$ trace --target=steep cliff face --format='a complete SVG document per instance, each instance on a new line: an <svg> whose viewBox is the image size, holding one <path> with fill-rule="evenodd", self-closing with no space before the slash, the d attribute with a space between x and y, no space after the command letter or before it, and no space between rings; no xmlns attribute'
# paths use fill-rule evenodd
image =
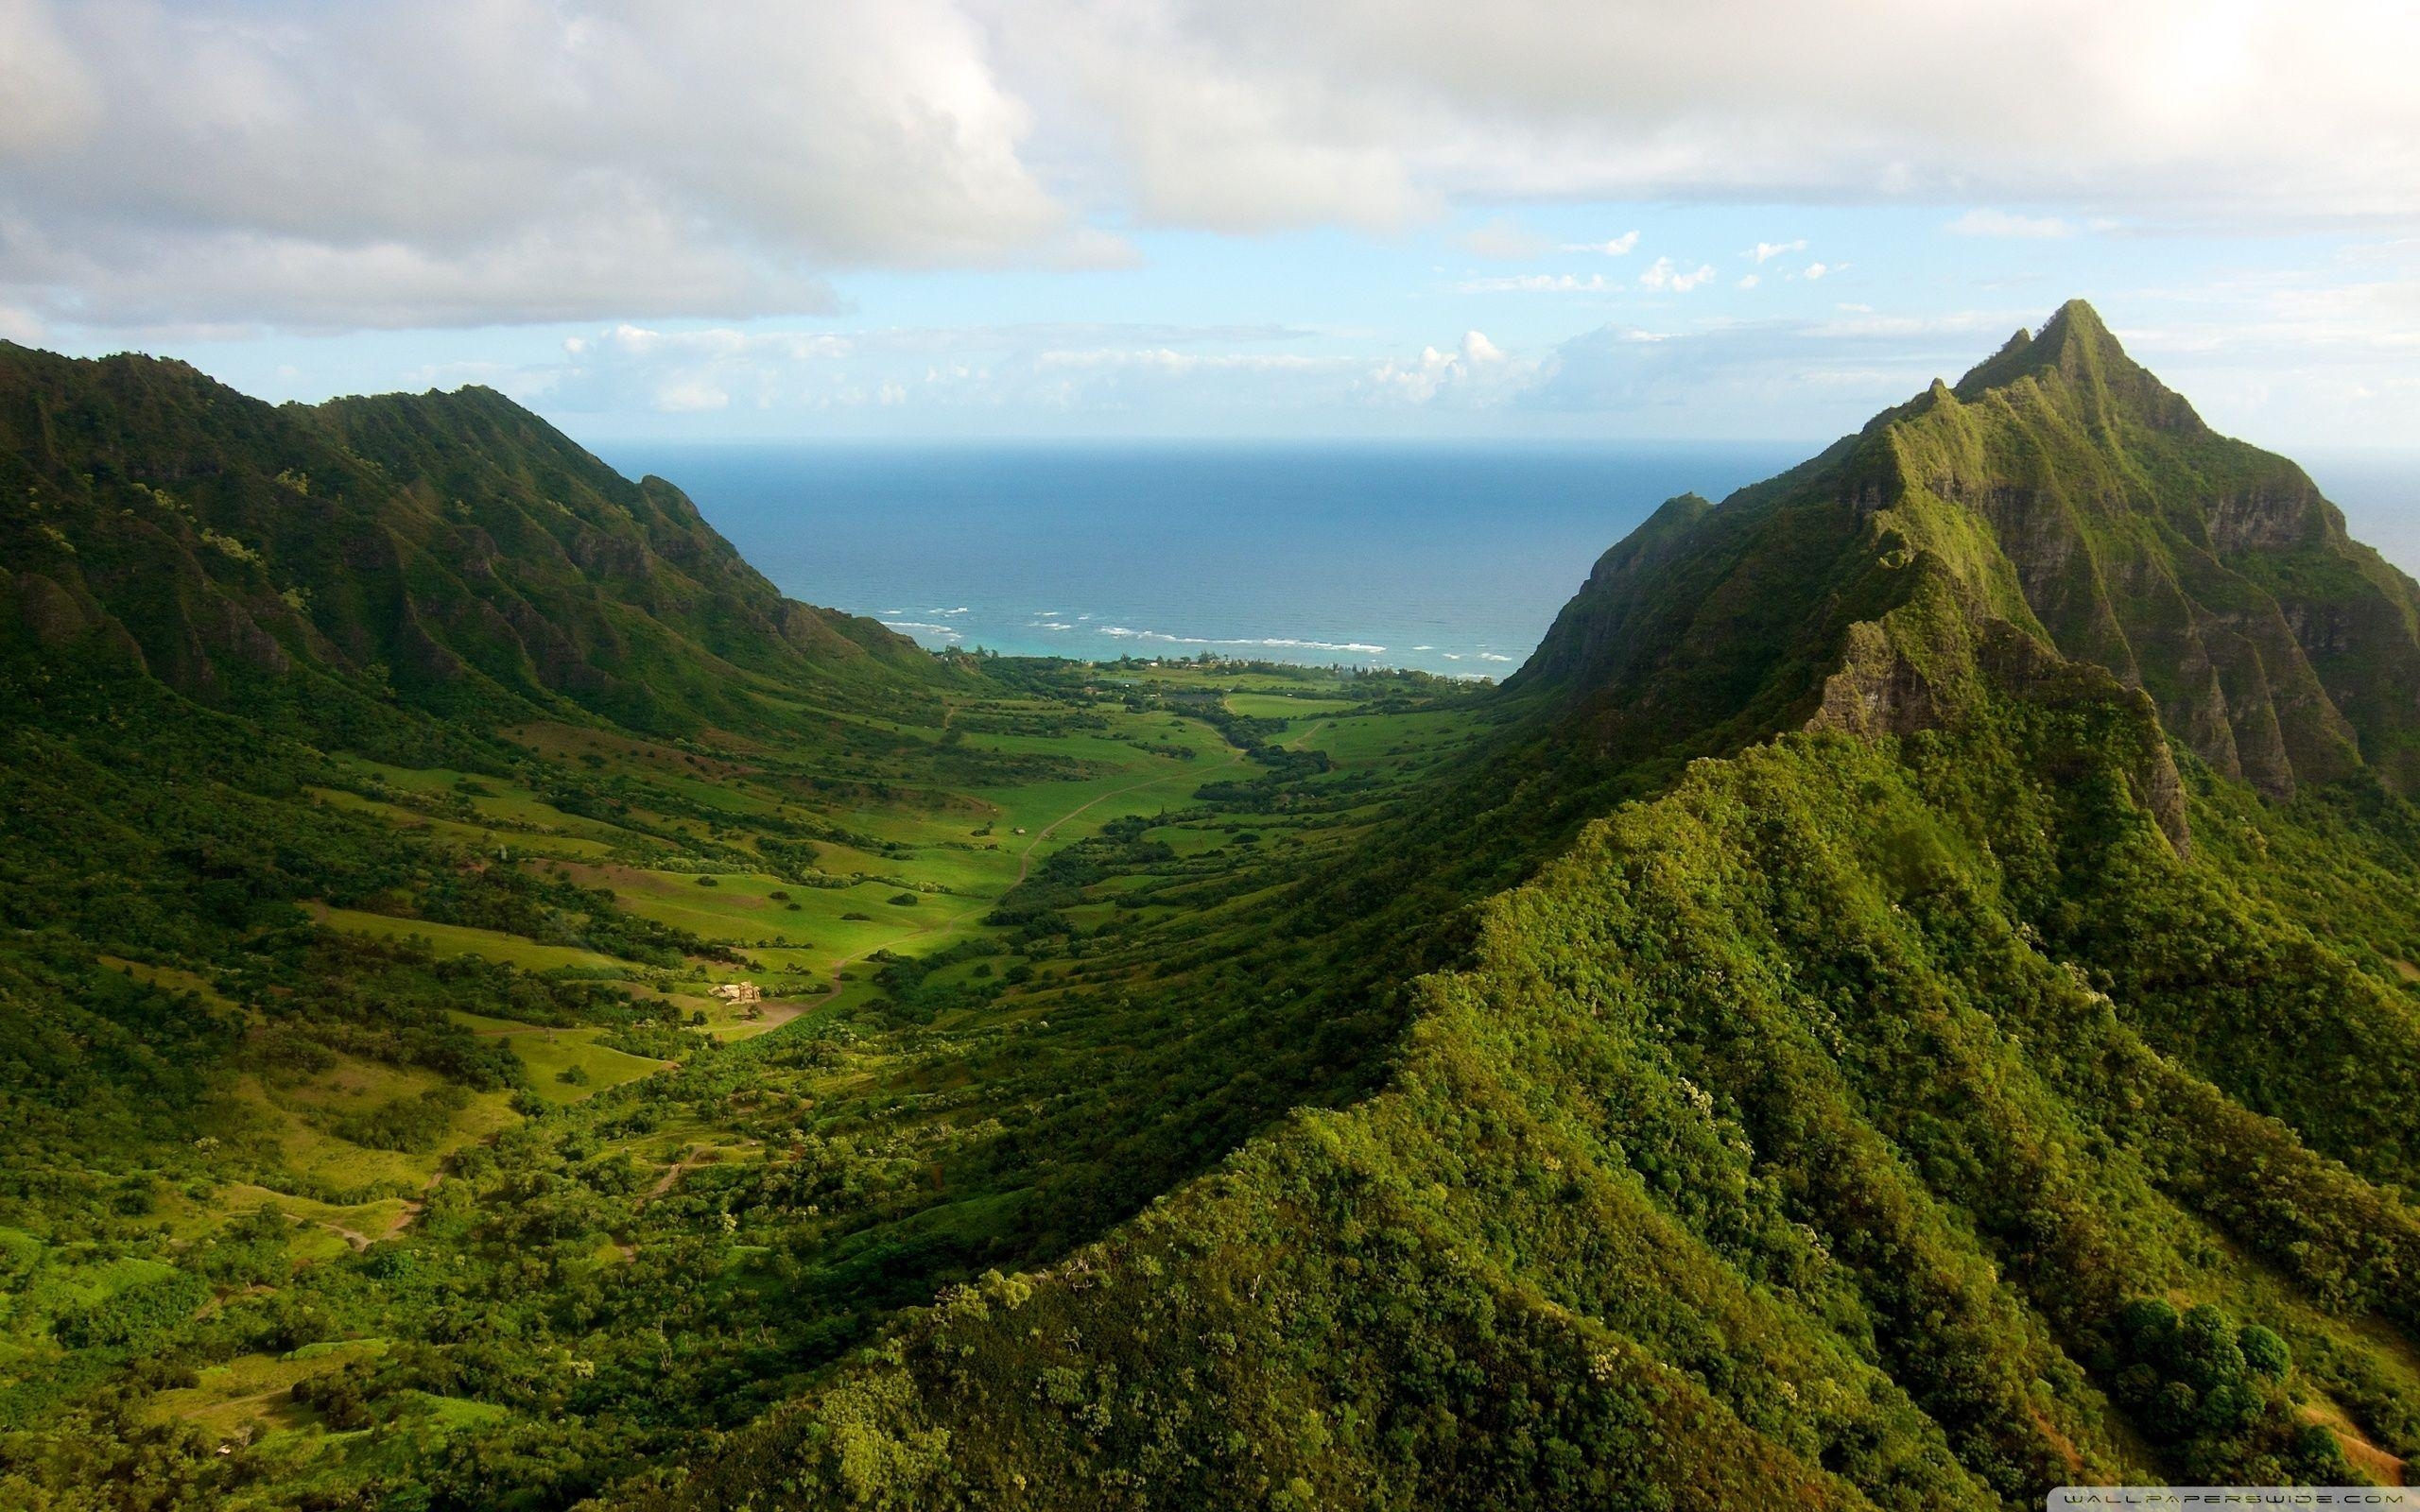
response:
<svg viewBox="0 0 2420 1512"><path fill-rule="evenodd" d="M2211 432L2186 401L2128 357L2088 305L2077 301L1950 386L1940 383L1799 470L1709 508L1673 503L1607 557L1510 691L1553 694L1609 755L1672 734L1716 750L1808 721L1850 729L1907 728L1945 717L1945 686L1986 670L1908 638L1938 635L1941 620L1910 607L1927 594L1994 640L2016 632L2062 659L2099 667L2148 696L2164 730L2219 771L2278 797L2368 767L2399 792L2420 786L2420 587L2346 535L2342 518L2293 463Z"/></svg>
<svg viewBox="0 0 2420 1512"><path fill-rule="evenodd" d="M2067 305L2031 339L2017 339L1950 390L1936 389L1885 438L1901 490L1922 490L1979 514L2010 563L2039 623L2064 655L2102 664L2153 697L2166 729L2216 768L2274 795L2349 774L2368 757L2393 782L2409 786L2411 709L2377 696L2380 681L2411 685L2413 585L2346 537L2342 517L2292 463L2212 433L2186 402L2128 358L2087 305ZM2352 654L2342 628L2362 623L2374 659ZM2366 730L2344 712L2345 702L2361 711Z"/></svg>
<svg viewBox="0 0 2420 1512"><path fill-rule="evenodd" d="M51 649L90 632L121 662L206 703L288 706L309 719L350 705L493 719L594 714L659 732L762 724L801 690L844 682L858 696L916 697L936 673L924 652L875 623L785 600L663 480L627 481L527 410L488 389L271 407L228 389L183 364L126 356L87 363L0 344L0 562L15 631Z"/></svg>

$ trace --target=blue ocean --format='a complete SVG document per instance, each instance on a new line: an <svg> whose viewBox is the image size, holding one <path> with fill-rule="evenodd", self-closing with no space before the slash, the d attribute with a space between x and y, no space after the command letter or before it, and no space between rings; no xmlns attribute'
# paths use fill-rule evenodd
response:
<svg viewBox="0 0 2420 1512"><path fill-rule="evenodd" d="M602 445L600 455L627 473L655 472L678 483L745 556L791 596L873 616L925 644L1099 659L1215 653L1294 662L1407 667L1459 677L1504 677L1526 658L1599 555L1670 495L1692 490L1714 499L1811 455L1821 442L1727 445L1151 443L1125 444ZM2379 454L2308 461L2322 487L2347 510L2354 530L2410 571L2420 570L2420 455Z"/></svg>

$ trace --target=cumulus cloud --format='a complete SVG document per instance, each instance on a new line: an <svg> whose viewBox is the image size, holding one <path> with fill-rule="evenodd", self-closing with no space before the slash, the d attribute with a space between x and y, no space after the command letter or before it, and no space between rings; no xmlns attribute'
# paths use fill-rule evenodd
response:
<svg viewBox="0 0 2420 1512"><path fill-rule="evenodd" d="M1760 241L1748 254L1759 266L1776 256L1805 250L1807 245L1806 239L1800 238L1788 242L1770 243Z"/></svg>
<svg viewBox="0 0 2420 1512"><path fill-rule="evenodd" d="M832 308L831 269L1115 255L1080 227L1022 157L1032 112L994 76L983 29L947 0L824 0L809 8L747 0L700 9L665 0L418 0L371 7L225 0L122 0L72 6L10 0L0 10L0 77L12 103L0 129L0 289L60 317L117 325L265 321L301 327L452 324L631 314L731 316Z"/></svg>
<svg viewBox="0 0 2420 1512"><path fill-rule="evenodd" d="M1052 78L1072 117L1092 117L1109 171L1148 213L1199 225L1257 227L1301 220L1377 222L1455 196L1863 201L2053 201L2154 218L2406 217L2420 199L2420 98L2410 88L2408 60L2420 51L2420 13L2395 0L2254 0L2215 9L2198 0L2065 0L1986 8L1872 0L1778 9L1763 0L1507 0L1492 8L1428 0L994 0L1020 75ZM1201 148L1210 186L1188 185L1195 153L1166 150L1170 140Z"/></svg>
<svg viewBox="0 0 2420 1512"><path fill-rule="evenodd" d="M1164 347L1044 351L1031 356L1030 365L1035 371L1045 373L1068 370L1139 369L1178 376L1202 372L1237 372L1259 373L1308 371L1334 365L1337 359L1285 353L1188 352Z"/></svg>
<svg viewBox="0 0 2420 1512"><path fill-rule="evenodd" d="M1455 285L1458 292L1470 293L1518 292L1536 293L1609 293L1616 286L1600 274L1586 275L1530 273L1466 279Z"/></svg>
<svg viewBox="0 0 2420 1512"><path fill-rule="evenodd" d="M1429 406L1443 400L1482 406L1499 404L1526 389L1535 374L1535 364L1512 359L1481 332L1468 331L1457 350L1442 351L1434 347L1426 348L1417 363L1387 361L1370 375L1368 388L1378 397Z"/></svg>
<svg viewBox="0 0 2420 1512"><path fill-rule="evenodd" d="M2023 239L2048 239L2067 237L2075 233L2076 228L2067 220L2054 216L2031 216L1987 208L1977 208L1947 223L1944 229L1954 234L1981 237Z"/></svg>
<svg viewBox="0 0 2420 1512"><path fill-rule="evenodd" d="M804 314L838 307L834 283L857 269L1114 262L1133 253L1107 226L1245 233L1329 225L1395 232L1464 205L1615 199L1937 204L1968 235L2048 234L2052 224L2411 224L2420 202L2420 92L2409 87L2420 10L2397 0L2152 0L1972 7L1872 0L1777 10L1765 0L1506 0L1491 9L1430 0L400 0L373 7L295 0L0 0L0 303L52 325L327 328ZM1471 234L1479 256L1531 255L1511 220ZM1630 233L1571 249L1620 255ZM1801 243L1759 244L1760 263Z"/></svg>
<svg viewBox="0 0 2420 1512"><path fill-rule="evenodd" d="M1568 244L1562 249L1576 252L1594 252L1608 256L1623 256L1634 249L1640 238L1640 232L1634 230L1601 242Z"/></svg>
<svg viewBox="0 0 2420 1512"><path fill-rule="evenodd" d="M420 373L420 383L489 382L579 427L583 412L658 416L786 434L812 417L835 429L912 433L1120 429L1272 434L1312 416L1321 429L1435 432L1441 425L1595 435L1824 438L1973 366L2019 326L2038 326L2050 311L2029 301L1922 314L1841 301L1824 315L1747 319L1713 316L1656 328L1616 320L1547 347L1508 346L1477 330L1409 352L1347 336L1271 327L1080 324L869 331L680 329L632 324L602 326L565 343L560 359L521 368L468 367ZM2300 436L2353 441L2403 434L2415 395L2411 369L2420 344L2420 251L2385 246L2329 273L2241 274L2209 284L2169 287L2102 305L2127 348L2192 397L2214 424L2272 443Z"/></svg>
<svg viewBox="0 0 2420 1512"><path fill-rule="evenodd" d="M1717 272L1711 265L1702 265L1694 270L1680 269L1669 257L1660 257L1639 276L1640 286L1651 289L1677 293L1686 293L1714 278Z"/></svg>
<svg viewBox="0 0 2420 1512"><path fill-rule="evenodd" d="M1047 325L856 332L665 329L623 323L563 341L560 360L521 366L432 369L414 375L423 384L487 383L553 414L643 413L678 417L724 410L753 411L775 418L868 416L883 408L931 418L936 412L1013 418L1182 411L1194 418L1445 406L1482 408L1511 401L1533 379L1539 366L1473 329L1449 347L1426 346L1415 357L1372 351L1295 352L1307 335L1284 328Z"/></svg>
<svg viewBox="0 0 2420 1512"><path fill-rule="evenodd" d="M1253 58L1232 55L1233 36L1212 35L1181 7L1114 0L986 0L1006 65L1038 95L1057 103L1050 144L1146 222L1241 233L1327 223L1387 231L1436 215L1445 202L1435 187L1422 181L1392 131L1347 93L1323 94L1310 78L1278 81Z"/></svg>

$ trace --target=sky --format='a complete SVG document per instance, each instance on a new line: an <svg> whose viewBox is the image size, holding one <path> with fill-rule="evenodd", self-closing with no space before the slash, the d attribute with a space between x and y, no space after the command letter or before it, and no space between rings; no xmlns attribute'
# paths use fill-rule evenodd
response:
<svg viewBox="0 0 2420 1512"><path fill-rule="evenodd" d="M87 355L130 349L176 355L266 399L489 383L591 441L1105 437L1824 438L1971 364L2072 296L2091 299L2122 339L2221 428L2277 448L2420 445L2420 6L2356 0L0 0L0 336Z"/></svg>

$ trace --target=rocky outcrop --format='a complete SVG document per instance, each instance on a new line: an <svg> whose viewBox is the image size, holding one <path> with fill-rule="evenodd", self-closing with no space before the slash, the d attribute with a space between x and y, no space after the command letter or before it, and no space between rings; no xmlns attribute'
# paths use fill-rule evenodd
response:
<svg viewBox="0 0 2420 1512"><path fill-rule="evenodd" d="M1809 730L1830 730L1863 735L1905 735L1936 724L1942 713L1926 678L1893 644L1887 631L1876 622L1861 622L1850 627L1841 667L1824 679L1818 708L1804 727Z"/></svg>

